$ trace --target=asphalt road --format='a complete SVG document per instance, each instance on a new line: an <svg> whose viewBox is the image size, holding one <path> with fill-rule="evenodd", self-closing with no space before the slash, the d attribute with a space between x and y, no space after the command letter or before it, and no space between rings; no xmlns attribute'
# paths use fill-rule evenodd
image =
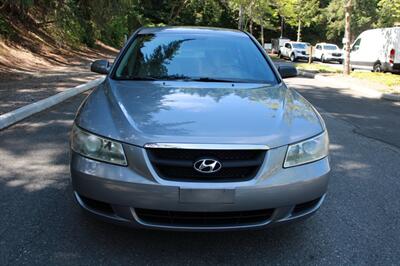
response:
<svg viewBox="0 0 400 266"><path fill-rule="evenodd" d="M258 231L211 233L185 233L139 230L120 227L95 220L83 214L73 201L68 169L68 135L74 114L84 95L79 96L0 132L0 265L80 265L199 264L227 264L241 265L245 264L310 265L398 265L400 257L400 149L390 143L390 135L379 140L366 136L372 126L375 133L390 126L400 136L400 126L391 120L393 115L399 117L399 106L388 104L379 100L364 99L344 94L314 80L296 78L288 81L319 108L327 123L331 140L331 163L332 169L329 193L323 206L317 214L305 222ZM372 120L370 116L375 107L376 113ZM361 123L356 119L364 119L369 122Z"/></svg>

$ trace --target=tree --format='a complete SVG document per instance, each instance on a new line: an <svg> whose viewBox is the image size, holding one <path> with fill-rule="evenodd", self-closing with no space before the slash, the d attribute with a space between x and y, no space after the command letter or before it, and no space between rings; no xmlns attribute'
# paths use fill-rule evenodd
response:
<svg viewBox="0 0 400 266"><path fill-rule="evenodd" d="M276 13L271 5L271 1L269 0L259 0L254 3L253 9L251 13L253 14L252 18L252 22L253 21L259 25L260 25L260 39L262 46L264 43L264 29L270 29L270 30L274 29L274 24L275 20L277 17Z"/></svg>
<svg viewBox="0 0 400 266"><path fill-rule="evenodd" d="M345 56L344 73L345 75L349 75L351 71L350 66L350 44L351 28L351 24L352 8L353 8L352 4L352 0L347 0L347 2L345 5Z"/></svg>
<svg viewBox="0 0 400 266"><path fill-rule="evenodd" d="M234 0L230 1L232 9L237 10L239 15L238 20L238 28L242 30L248 30L253 35L254 24L260 25L260 40L263 45L264 41L264 29L273 29L274 27L273 22L276 17L276 12L275 12L270 0Z"/></svg>
<svg viewBox="0 0 400 266"><path fill-rule="evenodd" d="M377 26L384 27L389 27L393 26L397 23L400 23L400 0L380 0L378 3L378 14L380 14L379 19Z"/></svg>
<svg viewBox="0 0 400 266"><path fill-rule="evenodd" d="M275 0L275 5L279 15L281 16L282 20L286 21L290 26L297 27L297 41L301 41L301 32L304 27L309 27L312 23L312 22L316 21L317 15L319 11L319 0ZM281 25L281 33L283 29L283 25Z"/></svg>
<svg viewBox="0 0 400 266"><path fill-rule="evenodd" d="M378 0L352 0L352 4L353 8L352 16L351 31L350 41L354 40L354 37L363 31L373 28L381 15L376 12L378 12L377 5ZM341 42L344 35L345 25L345 9L344 7L348 0L331 0L328 6L324 9L323 14L325 18L326 30L326 40L336 42Z"/></svg>

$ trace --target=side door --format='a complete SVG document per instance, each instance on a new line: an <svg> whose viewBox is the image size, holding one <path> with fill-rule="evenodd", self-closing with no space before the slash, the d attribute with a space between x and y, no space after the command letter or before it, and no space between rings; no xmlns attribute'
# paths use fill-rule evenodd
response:
<svg viewBox="0 0 400 266"><path fill-rule="evenodd" d="M280 54L283 56L285 56L286 44L287 43L283 43L283 45L279 48L280 50Z"/></svg>
<svg viewBox="0 0 400 266"><path fill-rule="evenodd" d="M313 57L316 59L320 59L321 57L322 46L320 45L316 45Z"/></svg>
<svg viewBox="0 0 400 266"><path fill-rule="evenodd" d="M351 47L350 53L350 57L351 67L354 68L362 68L362 63L363 59L362 58L362 54L360 49L362 40L360 36L353 44Z"/></svg>
<svg viewBox="0 0 400 266"><path fill-rule="evenodd" d="M286 57L289 57L290 56L290 52L292 48L291 44L290 43L286 43L284 47L284 54L282 54Z"/></svg>

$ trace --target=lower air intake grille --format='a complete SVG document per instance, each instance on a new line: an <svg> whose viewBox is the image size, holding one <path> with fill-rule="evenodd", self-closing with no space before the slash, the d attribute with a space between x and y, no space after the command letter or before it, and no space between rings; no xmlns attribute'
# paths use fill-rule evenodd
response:
<svg viewBox="0 0 400 266"><path fill-rule="evenodd" d="M162 225L194 227L230 226L251 225L261 224L268 221L271 217L273 213L273 209L258 210L252 211L230 212L188 212L166 211L143 209L135 209L136 214L141 221L150 224Z"/></svg>
<svg viewBox="0 0 400 266"><path fill-rule="evenodd" d="M202 182L230 182L245 181L254 178L263 162L266 150L213 150L191 149L175 149L149 148L147 151L149 158L154 168L159 176L164 179L177 181ZM218 160L222 166L219 171L212 173L202 173L194 169L195 162L204 158Z"/></svg>

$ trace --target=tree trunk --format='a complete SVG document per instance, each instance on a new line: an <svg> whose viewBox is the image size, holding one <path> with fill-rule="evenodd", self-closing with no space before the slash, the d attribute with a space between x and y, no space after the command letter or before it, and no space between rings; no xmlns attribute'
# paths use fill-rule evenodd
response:
<svg viewBox="0 0 400 266"><path fill-rule="evenodd" d="M283 38L284 26L284 18L285 17L281 16L281 33L280 38Z"/></svg>
<svg viewBox="0 0 400 266"><path fill-rule="evenodd" d="M261 25L261 43L264 48L264 27L265 26Z"/></svg>
<svg viewBox="0 0 400 266"><path fill-rule="evenodd" d="M352 0L347 0L347 2L345 6L345 59L344 70L343 74L348 75L349 75L351 71L350 60L350 48L351 28L351 24L352 4Z"/></svg>
<svg viewBox="0 0 400 266"><path fill-rule="evenodd" d="M301 40L301 19L299 19L298 22L297 37L297 42L300 42Z"/></svg>
<svg viewBox="0 0 400 266"><path fill-rule="evenodd" d="M249 30L250 34L253 34L253 21L250 17L249 26Z"/></svg>
<svg viewBox="0 0 400 266"><path fill-rule="evenodd" d="M178 5L176 12L175 9L175 5L171 10L171 15L172 15L169 20L169 24L171 25L174 24L176 19L179 15L183 8L187 5L189 1L187 0L182 1L184 2L179 3L179 7Z"/></svg>
<svg viewBox="0 0 400 266"><path fill-rule="evenodd" d="M244 14L243 14L244 12L242 4L240 4L239 11L239 19L238 28L239 30L243 30L243 26L244 18L243 19Z"/></svg>

